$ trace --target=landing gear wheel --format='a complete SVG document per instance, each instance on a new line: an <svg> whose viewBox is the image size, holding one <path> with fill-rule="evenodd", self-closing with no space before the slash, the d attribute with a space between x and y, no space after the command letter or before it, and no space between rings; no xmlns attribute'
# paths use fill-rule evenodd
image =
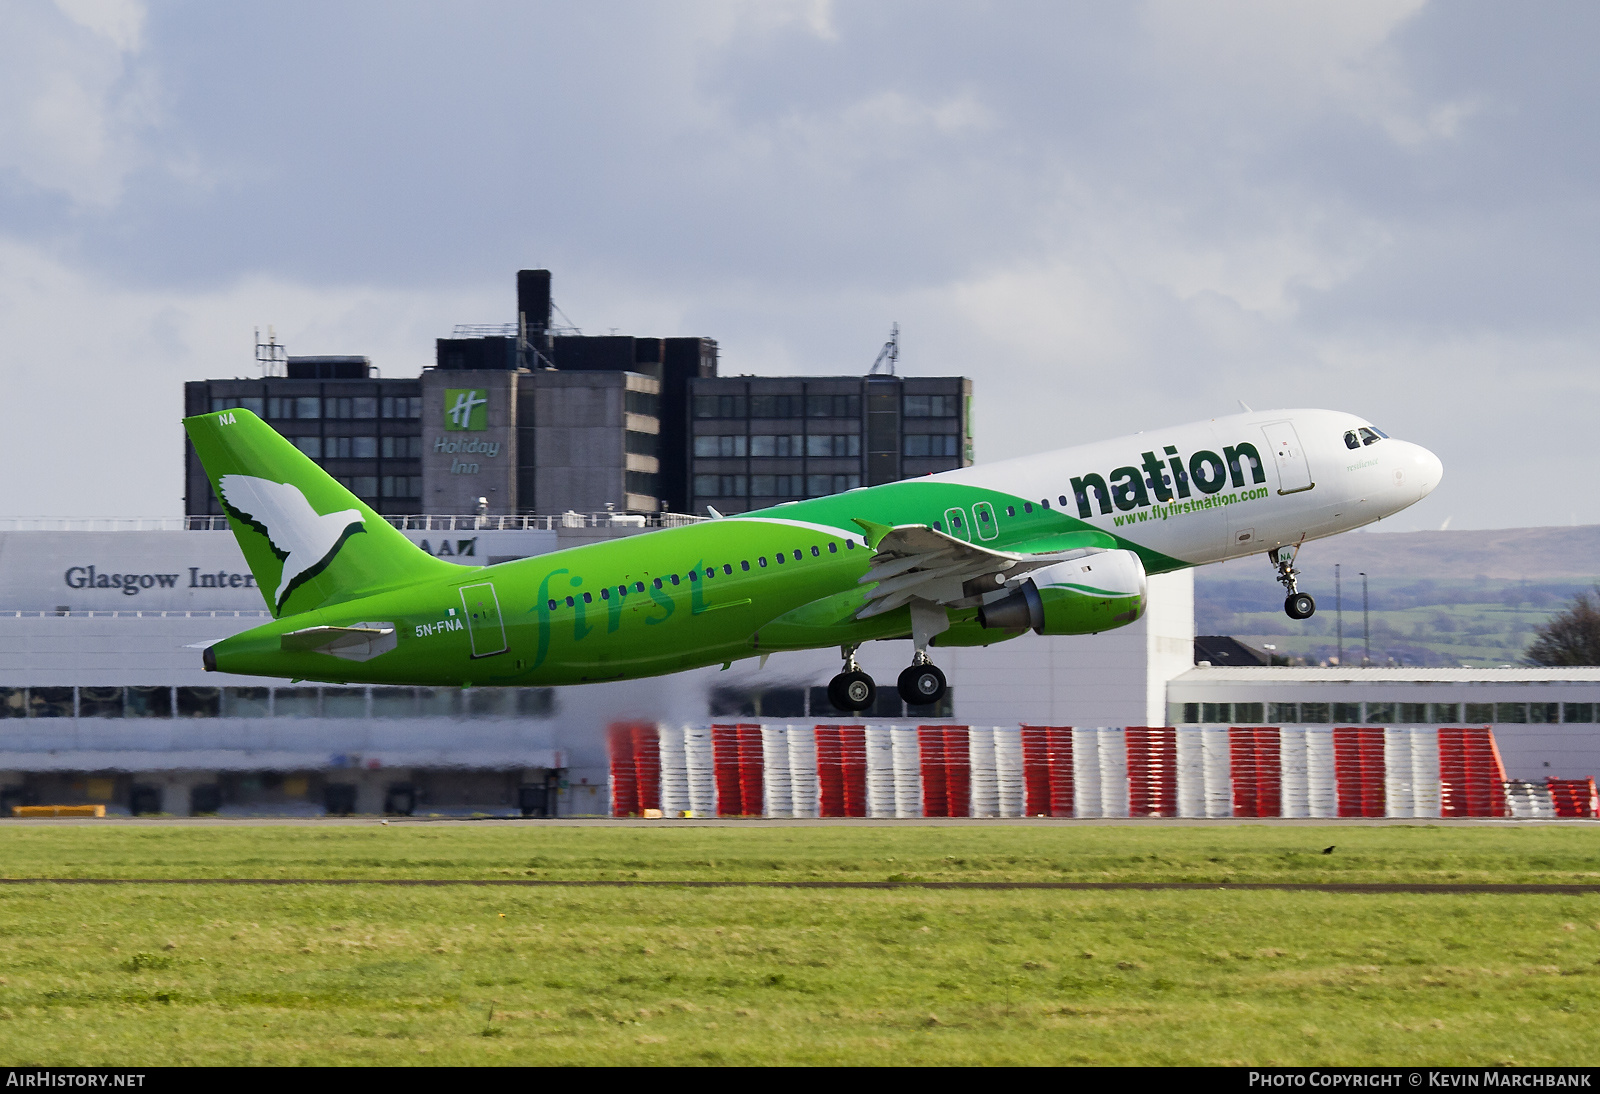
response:
<svg viewBox="0 0 1600 1094"><path fill-rule="evenodd" d="M828 697L833 706L839 710L857 712L869 709L875 703L877 688L871 677L861 670L840 672L828 684Z"/></svg>
<svg viewBox="0 0 1600 1094"><path fill-rule="evenodd" d="M1315 611L1315 601L1311 595L1303 593L1292 593L1285 600L1284 609L1289 618L1297 620L1303 620L1311 617Z"/></svg>
<svg viewBox="0 0 1600 1094"><path fill-rule="evenodd" d="M931 663L912 665L903 671L898 678L897 689L901 698L910 706L924 706L936 703L944 696L947 686L946 678L941 670Z"/></svg>

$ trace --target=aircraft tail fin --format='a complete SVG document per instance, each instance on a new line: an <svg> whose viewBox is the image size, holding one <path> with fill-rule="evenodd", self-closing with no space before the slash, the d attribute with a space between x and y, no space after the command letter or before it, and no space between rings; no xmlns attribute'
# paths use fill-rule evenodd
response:
<svg viewBox="0 0 1600 1094"><path fill-rule="evenodd" d="M461 568L425 553L252 412L241 408L188 417L183 423L271 613L276 617L301 613L422 580L445 576Z"/></svg>

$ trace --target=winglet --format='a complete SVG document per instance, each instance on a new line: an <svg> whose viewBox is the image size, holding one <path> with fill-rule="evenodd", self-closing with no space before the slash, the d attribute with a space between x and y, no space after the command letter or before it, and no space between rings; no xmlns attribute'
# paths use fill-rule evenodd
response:
<svg viewBox="0 0 1600 1094"><path fill-rule="evenodd" d="M853 522L863 529L868 546L875 550L880 542L893 530L892 526L882 524L861 518L852 518Z"/></svg>

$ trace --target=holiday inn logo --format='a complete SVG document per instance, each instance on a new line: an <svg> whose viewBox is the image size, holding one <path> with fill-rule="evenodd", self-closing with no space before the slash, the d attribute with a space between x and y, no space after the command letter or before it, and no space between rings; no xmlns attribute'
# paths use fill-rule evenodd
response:
<svg viewBox="0 0 1600 1094"><path fill-rule="evenodd" d="M486 389L445 389L443 403L446 430L457 431L467 430L480 431L487 429L487 413L488 393Z"/></svg>

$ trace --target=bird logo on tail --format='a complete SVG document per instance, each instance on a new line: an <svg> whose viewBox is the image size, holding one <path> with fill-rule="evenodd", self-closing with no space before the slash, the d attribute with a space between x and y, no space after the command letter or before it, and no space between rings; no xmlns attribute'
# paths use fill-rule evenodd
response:
<svg viewBox="0 0 1600 1094"><path fill-rule="evenodd" d="M282 562L281 579L273 599L275 613L281 612L284 602L293 590L322 571L350 535L365 530L362 514L355 508L319 515L298 487L249 475L221 475L218 485L223 502L241 519L265 536Z"/></svg>

